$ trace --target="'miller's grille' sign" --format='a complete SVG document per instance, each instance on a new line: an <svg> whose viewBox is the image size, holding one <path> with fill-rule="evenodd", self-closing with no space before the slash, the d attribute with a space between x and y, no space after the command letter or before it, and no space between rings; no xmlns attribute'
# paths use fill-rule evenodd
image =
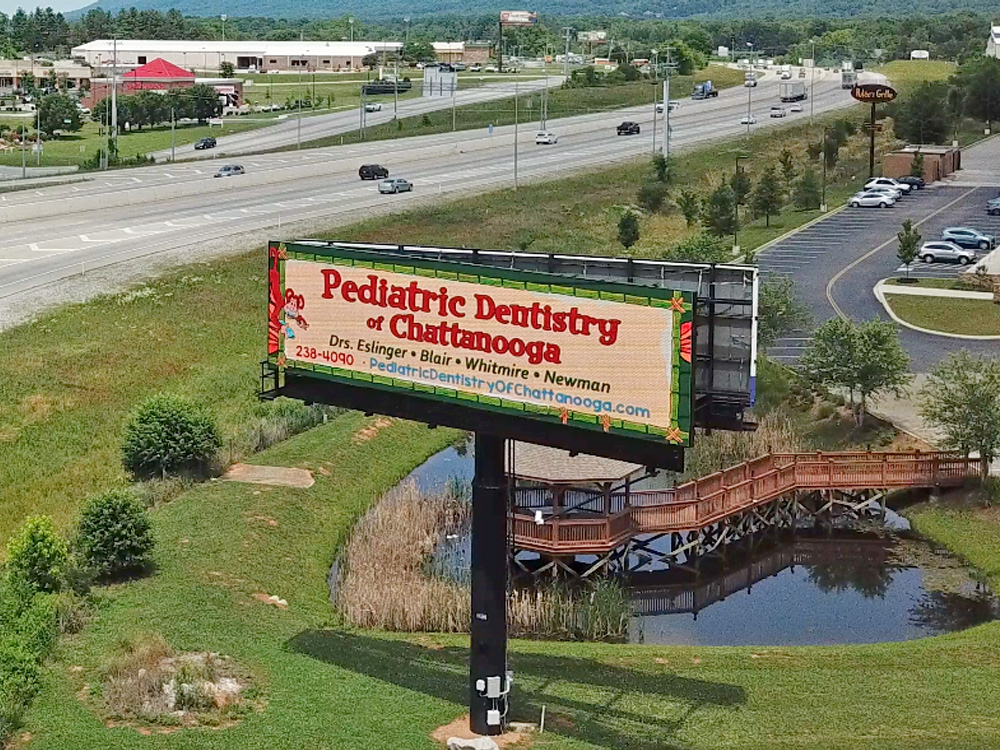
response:
<svg viewBox="0 0 1000 750"><path fill-rule="evenodd" d="M270 245L268 358L279 367L368 387L413 393L460 405L689 446L692 427L692 363L693 293L651 287L579 280L564 276L496 269L444 261L427 261L342 248L315 250L299 245Z"/></svg>
<svg viewBox="0 0 1000 750"><path fill-rule="evenodd" d="M852 97L861 102L868 103L887 103L892 101L897 97L897 93L892 87L882 84L869 83L867 84L856 84L851 90Z"/></svg>

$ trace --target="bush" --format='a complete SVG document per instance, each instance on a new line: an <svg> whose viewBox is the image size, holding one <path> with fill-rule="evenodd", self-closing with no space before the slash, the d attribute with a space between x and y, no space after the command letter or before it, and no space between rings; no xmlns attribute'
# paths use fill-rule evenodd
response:
<svg viewBox="0 0 1000 750"><path fill-rule="evenodd" d="M668 189L664 183L660 182L646 182L640 187L637 198L637 202L646 210L652 213L658 212L662 207L666 198Z"/></svg>
<svg viewBox="0 0 1000 750"><path fill-rule="evenodd" d="M210 465L222 443L211 417L200 408L179 396L161 394L149 398L134 412L127 426L123 450L124 467L138 477L149 477L185 473L204 473Z"/></svg>
<svg viewBox="0 0 1000 750"><path fill-rule="evenodd" d="M87 565L100 576L113 577L139 572L149 567L154 543L146 510L131 492L119 488L88 499L81 512L77 540L77 547Z"/></svg>
<svg viewBox="0 0 1000 750"><path fill-rule="evenodd" d="M19 532L12 537L7 546L7 568L8 578L14 582L23 582L33 588L42 591L56 591L60 588L69 563L68 546L56 531L51 517L29 517L22 526Z"/></svg>
<svg viewBox="0 0 1000 750"><path fill-rule="evenodd" d="M33 698L39 687L39 668L38 661L22 648L0 641L0 742L18 728L22 713Z"/></svg>

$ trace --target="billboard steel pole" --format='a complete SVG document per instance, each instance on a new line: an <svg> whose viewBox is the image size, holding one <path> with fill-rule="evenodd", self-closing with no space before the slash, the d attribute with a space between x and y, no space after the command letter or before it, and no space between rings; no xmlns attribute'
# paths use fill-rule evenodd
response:
<svg viewBox="0 0 1000 750"><path fill-rule="evenodd" d="M475 432L475 475L473 487L471 569L471 595L472 615L470 629L470 729L481 735L501 734L506 723L508 686L507 671L507 622L506 618L507 546L507 486L505 474L503 437Z"/></svg>
<svg viewBox="0 0 1000 750"><path fill-rule="evenodd" d="M874 178L875 150L875 143L876 105L874 99L871 104L870 127L869 161L869 179Z"/></svg>

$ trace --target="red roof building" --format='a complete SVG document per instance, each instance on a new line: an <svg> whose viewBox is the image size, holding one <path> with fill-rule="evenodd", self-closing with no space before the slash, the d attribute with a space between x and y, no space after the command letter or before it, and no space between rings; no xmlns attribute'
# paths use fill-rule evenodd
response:
<svg viewBox="0 0 1000 750"><path fill-rule="evenodd" d="M122 85L121 90L128 92L143 90L165 90L177 88L187 88L195 84L195 76L193 72L184 69L161 58L158 58L125 74L122 78Z"/></svg>

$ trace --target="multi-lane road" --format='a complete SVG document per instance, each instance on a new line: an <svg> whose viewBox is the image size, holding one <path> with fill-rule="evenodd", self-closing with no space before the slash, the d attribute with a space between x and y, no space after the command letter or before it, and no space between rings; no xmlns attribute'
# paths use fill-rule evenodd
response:
<svg viewBox="0 0 1000 750"><path fill-rule="evenodd" d="M63 185L0 195L0 325L18 321L39 307L105 290L110 280L95 271L114 265L112 283L136 278L162 265L261 244L269 236L289 236L456 196L465 196L514 184L514 127L501 127L492 132L469 131L344 146L241 157L246 176L214 180L212 163L192 162L104 173L83 184ZM534 146L535 122L522 125L517 136L517 172L520 182L552 178L652 154L652 103L647 107L549 121L548 126L560 136L556 146ZM747 129L738 122L747 109L747 90L740 86L706 102L683 99L680 108L671 113L672 148L682 149L738 135ZM413 179L414 193L381 197L374 183L359 181L356 168L366 162L383 163L396 175ZM779 121L767 117L768 108L777 103L777 81L767 77L751 92L752 110L760 122L754 129L807 119L810 108ZM818 114L852 102L833 75L817 76L812 106ZM637 136L615 136L615 127L623 118L640 122L643 132ZM26 294L43 286L44 293Z"/></svg>

